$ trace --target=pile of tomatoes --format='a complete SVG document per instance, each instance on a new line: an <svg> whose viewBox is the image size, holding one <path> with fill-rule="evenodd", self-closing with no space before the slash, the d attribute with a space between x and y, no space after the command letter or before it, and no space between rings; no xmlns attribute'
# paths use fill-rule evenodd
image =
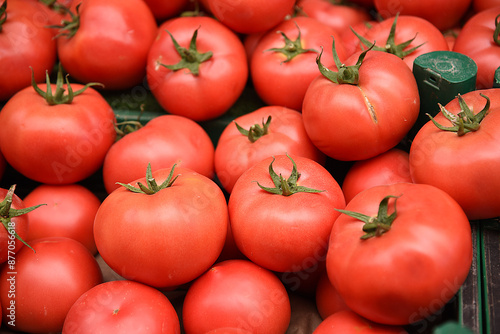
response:
<svg viewBox="0 0 500 334"><path fill-rule="evenodd" d="M0 231L0 297L2 329L30 333L317 333L419 333L432 330L432 323L454 298L470 272L473 254L470 225L500 216L500 89L494 88L495 72L500 65L500 2L492 0L357 0L337 2L326 0L171 0L62 0L58 1L0 0L0 171L2 178L0 217L5 228ZM412 70L416 57L435 51L460 52L477 63L476 89L460 95L433 111L421 111L422 97ZM127 95L140 118L119 121L108 96ZM297 327L295 296L313 303L316 317ZM147 122L146 95L162 112ZM414 128L421 112L429 112L429 121L420 128ZM250 91L254 101L244 101Z"/></svg>

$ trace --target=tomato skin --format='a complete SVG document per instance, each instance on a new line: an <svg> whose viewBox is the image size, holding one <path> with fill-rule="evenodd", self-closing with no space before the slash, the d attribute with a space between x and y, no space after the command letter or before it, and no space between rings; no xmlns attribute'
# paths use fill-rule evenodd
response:
<svg viewBox="0 0 500 334"><path fill-rule="evenodd" d="M6 101L20 90L30 85L31 81L31 67L35 77L35 81L40 82L45 80L46 71L51 72L56 61L56 44L53 31L43 25L49 24L49 17L44 11L43 5L33 1L9 0L6 13L7 17L6 21L2 24L2 29L0 33L0 101Z"/></svg>
<svg viewBox="0 0 500 334"><path fill-rule="evenodd" d="M91 191L85 187L79 184L56 185L40 184L24 197L23 202L27 207L43 204L45 204L26 214L30 223L26 241L47 237L55 236L68 237L76 240L82 243L94 256L97 252L93 234L93 224L95 215L101 203L100 199Z"/></svg>
<svg viewBox="0 0 500 334"><path fill-rule="evenodd" d="M312 80L320 74L316 63L316 59L322 48L326 67L334 65L331 47L332 38L340 39L340 34L329 26L309 17L297 17L284 21L261 37L253 52L250 64L250 71L253 85L260 98L268 105L279 105L300 111L305 93ZM273 48L284 48L286 44L282 32L291 40L296 41L300 30L302 49L311 49L316 51L310 51L297 55L289 61L285 62L287 58L282 52L268 51ZM340 44L337 48L337 52L342 62L346 59L344 47Z"/></svg>
<svg viewBox="0 0 500 334"><path fill-rule="evenodd" d="M120 187L116 182L127 183L143 177L149 162L153 169L167 168L177 163L181 166L191 169L209 178L214 178L214 146L208 134L199 124L186 117L174 115L161 115L153 119L140 129L128 134L112 145L107 153L103 163L103 181L108 194Z"/></svg>
<svg viewBox="0 0 500 334"><path fill-rule="evenodd" d="M495 7L500 6L500 1L496 0L472 0L472 4L474 12L476 13Z"/></svg>
<svg viewBox="0 0 500 334"><path fill-rule="evenodd" d="M96 215L94 225L94 236L99 253L107 264L122 277L160 288L170 288L190 282L210 267L216 260L223 248L227 232L228 214L226 199L218 185L213 181L187 168L175 167L173 175L178 177L171 187L159 191L152 195L131 192L124 187L118 188L105 198ZM167 178L171 168L154 170L152 174L159 186ZM136 186L138 181L146 185L146 179L142 178L129 184ZM127 249L122 248L124 243L128 245Z"/></svg>
<svg viewBox="0 0 500 334"><path fill-rule="evenodd" d="M342 183L342 189L347 203L356 195L363 190L377 185L392 184L402 182L413 182L410 172L409 159L409 153L398 148L394 148L372 158L355 162L347 172Z"/></svg>
<svg viewBox="0 0 500 334"><path fill-rule="evenodd" d="M327 334L331 333L354 334L403 334L407 333L401 326L389 326L380 324L367 320L350 310L342 310L324 319L314 331L313 334Z"/></svg>
<svg viewBox="0 0 500 334"><path fill-rule="evenodd" d="M485 10L474 15L466 21L455 41L453 51L461 53L473 59L477 66L477 72L476 89L485 89L493 87L495 70L497 69L500 63L500 45L496 43L493 38L495 27L495 17L500 14L500 5L486 10Z"/></svg>
<svg viewBox="0 0 500 334"><path fill-rule="evenodd" d="M156 289L137 282L124 280L106 282L98 285L87 291L78 298L70 309L65 319L62 334L78 334L111 333L115 332L126 333L145 333L180 334L180 323L176 312L173 306L166 296Z"/></svg>
<svg viewBox="0 0 500 334"><path fill-rule="evenodd" d="M213 331L217 333L216 329L235 328L255 334L266 333L284 334L288 328L291 317L291 310L290 301L284 286L273 273L247 260L228 260L216 264L196 280L189 288L184 301L182 313L183 322L186 333L195 334L202 334Z"/></svg>
<svg viewBox="0 0 500 334"><path fill-rule="evenodd" d="M243 172L262 160L276 154L289 154L301 156L312 159L323 166L326 159L324 154L315 147L310 140L305 130L301 113L293 109L279 106L265 106L237 118L233 121L247 130L255 124L262 124L269 116L273 117L268 130L269 132L252 143L246 136L240 133L234 123L229 124L220 135L215 151L214 161L216 174L221 184L227 192L231 193L234 185Z"/></svg>
<svg viewBox="0 0 500 334"><path fill-rule="evenodd" d="M116 135L114 128L115 116L112 108L98 92L90 87L81 94L75 97L71 104L48 105L44 99L31 87L27 87L14 95L5 105L0 113L0 121L5 127L4 131L0 132L0 148L7 162L20 173L31 179L42 183L53 184L66 184L78 182L90 176L101 167L105 156L109 148L114 142ZM70 85L74 91L81 89L83 85L74 84ZM39 88L46 92L46 84L40 84ZM56 84L51 84L52 91L56 91ZM23 129L21 137L19 134L19 129Z"/></svg>
<svg viewBox="0 0 500 334"><path fill-rule="evenodd" d="M146 64L148 51L156 36L157 26L155 19L149 8L143 0L85 0L75 2L72 10L79 2L80 25L73 37L61 36L57 38L57 46L58 56L65 70L75 79L83 83L96 82L103 84L105 89L113 90L126 89L142 83L146 75Z"/></svg>
<svg viewBox="0 0 500 334"><path fill-rule="evenodd" d="M370 216L378 213L380 200L389 195L397 197L397 214L390 230L380 236L362 240L364 222L344 214L340 215L332 229L326 263L329 279L349 308L360 315L377 323L393 325L406 325L430 316L441 309L456 293L467 277L472 260L472 244L470 223L461 207L452 197L442 190L426 184L398 183L398 184L378 186L365 190L352 199L346 206L346 210L357 212ZM390 199L388 214L394 213L394 199Z"/></svg>
<svg viewBox="0 0 500 334"><path fill-rule="evenodd" d="M478 113L485 105L486 99L480 96L481 93L489 97L491 101L490 112L484 119L476 132L466 134L460 137L454 132L440 130L430 121L421 128L412 142L409 159L411 177L415 183L423 183L435 186L449 193L461 206L466 213L470 220L485 219L500 216L500 195L498 191L500 181L495 175L494 171L500 168L500 150L497 144L499 140L500 118L500 89L490 89L478 90L462 95L465 102L474 113ZM445 107L451 114L456 114L461 111L457 98L448 103ZM437 122L445 126L452 125L440 112L435 118Z"/></svg>
<svg viewBox="0 0 500 334"><path fill-rule="evenodd" d="M363 160L373 157L394 147L402 140L415 122L419 114L420 102L417 84L412 72L403 60L392 54L372 50L367 53L359 70L359 83L356 85L335 83L320 75L312 81L305 95L302 111L305 128L312 142L323 152L328 156L341 161ZM345 65L353 65L357 62L359 53L355 53L345 61ZM366 104L368 100L372 108Z"/></svg>
<svg viewBox="0 0 500 334"><path fill-rule="evenodd" d="M156 0L143 0L148 6L151 10L154 16L157 21L162 21L180 14L188 5L190 1L188 0L172 0L168 1Z"/></svg>
<svg viewBox="0 0 500 334"><path fill-rule="evenodd" d="M25 246L16 256L15 268L4 266L0 274L0 298L2 306L3 322L11 329L24 332L39 333L60 332L62 328L67 313L73 304L83 293L102 282L102 274L95 258L82 244L72 239L63 237L53 237L33 240L30 244L37 253ZM15 301L15 326L9 325L11 311L7 308ZM8 290L12 288L8 279L15 280L15 300Z"/></svg>
<svg viewBox="0 0 500 334"><path fill-rule="evenodd" d="M316 286L315 295L315 301L318 312L323 320L335 313L345 310L349 309L338 292L329 280L326 270L319 278Z"/></svg>
<svg viewBox="0 0 500 334"><path fill-rule="evenodd" d="M310 159L291 155L300 174L297 184L306 187L325 191L318 193L298 192L288 196L268 193L260 188L256 182L266 187L274 187L273 183L269 174L269 166L274 157L269 157L254 165L241 175L234 187L229 197L228 206L233 237L238 248L252 261L265 268L279 272L296 272L317 265L324 257L331 228L339 213L335 208L343 208L345 204L344 196L337 182L329 172L322 166ZM273 164L273 168L277 174L286 178L290 176L293 164L287 155L276 155Z"/></svg>
<svg viewBox="0 0 500 334"><path fill-rule="evenodd" d="M245 49L242 42L235 33L213 18L212 17L179 17L165 21L159 28L157 37L150 49L148 56L147 69L147 80L152 93L162 107L171 114L184 116L197 121L204 121L221 116L231 107L241 94L247 82L248 74L248 66ZM167 31L171 33L180 46L188 49L193 34L198 29L196 44L199 53L212 52L212 57L199 65L199 76L193 75L189 70L185 69L174 71L159 64L172 65L177 64L181 59L173 44L172 40Z"/></svg>

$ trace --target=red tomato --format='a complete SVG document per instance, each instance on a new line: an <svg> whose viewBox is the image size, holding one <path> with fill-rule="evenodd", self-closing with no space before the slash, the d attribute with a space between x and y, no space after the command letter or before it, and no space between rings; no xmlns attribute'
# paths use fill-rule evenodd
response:
<svg viewBox="0 0 500 334"><path fill-rule="evenodd" d="M171 0L167 1L161 0L143 0L148 5L157 21L163 21L169 18L179 15L182 11L188 7L190 0Z"/></svg>
<svg viewBox="0 0 500 334"><path fill-rule="evenodd" d="M116 182L127 183L142 177L149 163L151 164L153 170L170 167L175 163L199 173L209 178L214 177L214 146L208 134L198 123L186 117L174 115L162 115L151 120L143 127L125 136L112 145L105 158L103 165L103 182L108 193L120 187Z"/></svg>
<svg viewBox="0 0 500 334"><path fill-rule="evenodd" d="M248 67L245 49L242 42L237 35L215 19L208 17L181 17L167 20L160 26L158 35L149 52L147 67L147 80L151 91L162 107L170 113L187 117L197 121L202 121L212 119L222 115L234 104L241 94L246 84L248 76ZM179 44L177 49L173 39Z"/></svg>
<svg viewBox="0 0 500 334"><path fill-rule="evenodd" d="M472 4L474 12L477 13L491 8L500 6L500 0L472 0Z"/></svg>
<svg viewBox="0 0 500 334"><path fill-rule="evenodd" d="M102 275L98 263L90 252L80 243L72 239L63 237L52 237L39 239L32 241L31 245L36 252L25 247L16 255L15 264L3 267L0 274L0 298L2 307L3 321L10 329L23 332L38 333L61 332L64 320L69 310L74 303L82 294L102 281Z"/></svg>
<svg viewBox="0 0 500 334"><path fill-rule="evenodd" d="M250 62L250 70L253 86L261 99L268 105L278 105L301 111L304 94L312 80L319 75L316 59L321 50L324 49L325 67L334 65L333 57L330 46L333 38L339 39L340 35L337 31L313 18L307 17L296 17L283 22L261 37L253 52ZM343 46L339 45L337 52L342 62L346 59Z"/></svg>
<svg viewBox="0 0 500 334"><path fill-rule="evenodd" d="M375 323L364 318L350 310L342 310L344 311L337 312L328 317L323 321L319 325L314 331L313 334L329 334L333 333L352 334L402 334L407 333L402 326L391 326Z"/></svg>
<svg viewBox="0 0 500 334"><path fill-rule="evenodd" d="M494 75L496 70L500 65L500 39L499 35L500 27L500 6L499 6L480 12L469 18L463 26L455 41L453 51L461 53L466 55L473 59L477 66L477 72L476 89L492 88L494 81Z"/></svg>
<svg viewBox="0 0 500 334"><path fill-rule="evenodd" d="M471 227L468 219L461 207L451 196L436 187L424 184L399 183L391 185L376 186L363 191L351 200L333 226L326 261L326 266L329 279L349 308L360 315L377 323L393 325L406 325L431 316L445 306L455 295L468 275L472 259ZM352 217L348 212L360 213L357 218Z"/></svg>
<svg viewBox="0 0 500 334"><path fill-rule="evenodd" d="M29 228L27 237L27 241L44 237L59 236L68 237L81 242L94 256L97 252L93 232L93 224L95 215L101 203L100 199L92 192L84 186L78 184L58 185L41 184L35 188L24 197L23 201L26 206L33 206L41 204L46 204L27 214L29 221Z"/></svg>
<svg viewBox="0 0 500 334"><path fill-rule="evenodd" d="M186 333L194 334L217 333L222 329L222 333L246 333L245 331L256 334L284 334L287 330L291 317L291 308L289 298L286 289L277 277L271 272L247 260L228 260L216 264L200 277L189 287L183 303L182 316L183 323ZM236 332L228 330L227 328L240 329Z"/></svg>
<svg viewBox="0 0 500 334"><path fill-rule="evenodd" d="M323 320L331 315L338 312L349 309L338 292L329 280L326 270L320 277L316 286L315 297L315 301L318 312Z"/></svg>
<svg viewBox="0 0 500 334"><path fill-rule="evenodd" d="M347 203L356 195L362 191L377 185L384 185L402 182L412 182L409 165L409 153L398 148L394 148L372 158L355 162L346 173L342 185L342 189Z"/></svg>
<svg viewBox="0 0 500 334"><path fill-rule="evenodd" d="M419 130L411 145L409 158L411 175L414 182L433 185L447 192L458 202L471 220L492 218L500 215L500 179L496 177L495 171L500 168L500 148L497 144L500 140L500 89L487 89L474 91L460 96L472 114L478 115L476 120L477 130L460 135L455 131L447 131L439 129L431 120ZM459 98L455 98L443 108L453 116L465 110L461 105ZM433 118L438 123L445 127L453 127L452 123L442 112ZM486 116L480 122L481 110L488 110ZM487 99L479 94L487 95L491 104L487 106Z"/></svg>
<svg viewBox="0 0 500 334"><path fill-rule="evenodd" d="M392 54L372 50L367 52L359 67L359 53L354 54L339 67L344 73L359 73L358 79L352 83L342 82L350 76L338 75L337 80L331 80L324 75L320 75L312 81L305 95L302 111L305 128L313 143L317 147L328 156L338 160L346 161L363 160L373 157L394 147L403 139L415 122L419 114L420 102L417 84L412 72L403 60ZM332 68L325 74L330 76L339 74L338 69Z"/></svg>
<svg viewBox="0 0 500 334"><path fill-rule="evenodd" d="M211 13L221 22L235 32L246 34L260 32L270 29L281 22L288 15L292 13L295 4L295 0L276 0L272 1L258 0L242 0L238 1L228 0L206 0L205 3Z"/></svg>
<svg viewBox="0 0 500 334"><path fill-rule="evenodd" d="M318 150L309 139L304 127L301 113L295 110L279 106L265 106L238 117L224 129L219 138L215 151L215 172L221 184L227 192L231 193L234 184L244 171L264 159L276 154L289 154L301 156L311 159L323 165L325 161L325 155ZM244 129L245 134L240 132L237 125Z"/></svg>
<svg viewBox="0 0 500 334"><path fill-rule="evenodd" d="M142 83L146 75L146 64L148 51L156 36L157 30L157 25L154 17L146 3L142 0L83 0L74 2L72 9L74 15L78 15L79 24L76 31L63 30L57 40L57 47L59 59L66 71L75 79L83 83L96 82L103 84L105 89L126 89ZM77 13L75 7L80 5Z"/></svg>
<svg viewBox="0 0 500 334"><path fill-rule="evenodd" d="M400 0L396 1L392 0L374 0L375 8L381 17L386 18L393 17L398 13L402 15L409 15L421 17L429 21L442 31L453 27L458 24L460 20L467 12L472 1L473 0L423 0L419 1L409 0Z"/></svg>
<svg viewBox="0 0 500 334"><path fill-rule="evenodd" d="M112 108L102 96L90 86L84 92L65 102L61 101L57 104L49 104L46 99L31 87L27 87L14 95L4 106L0 114L0 123L6 127L0 133L0 148L7 162L20 173L31 179L42 183L55 184L65 184L78 182L88 177L94 173L102 166L104 158L110 146L114 143L116 136L114 128L115 115ZM66 85L56 89L56 84L52 84L51 89L54 95L61 94L60 89L67 89ZM85 87L79 84L72 84L71 87L75 93ZM40 84L39 89L43 91L47 91L47 84ZM20 136L19 129L23 129Z"/></svg>
<svg viewBox="0 0 500 334"><path fill-rule="evenodd" d="M367 40L363 46L363 50L370 46L375 42L377 46L373 49L392 53L403 59L410 69L413 69L413 61L419 56L426 53L434 51L449 51L449 46L442 32L433 24L429 21L420 17L408 15L400 15L388 18L376 24L371 28L367 30L365 34L361 36ZM394 26L394 34L390 33Z"/></svg>
<svg viewBox="0 0 500 334"><path fill-rule="evenodd" d="M50 23L48 16L44 11L43 5L34 1L8 0L1 2L0 15L0 101L6 101L18 91L30 85L32 69L37 82L43 81L47 71L51 72L56 61L56 44L53 31L45 26Z"/></svg>
<svg viewBox="0 0 500 334"><path fill-rule="evenodd" d="M296 271L303 270L318 264L325 254L332 225L339 214L334 208L343 208L345 204L344 196L338 183L326 169L313 160L298 156L278 155L263 160L251 167L240 176L229 197L228 206L233 237L237 246L250 260L263 267L278 272ZM268 186L268 190L261 188Z"/></svg>
<svg viewBox="0 0 500 334"><path fill-rule="evenodd" d="M94 225L94 236L99 253L107 264L117 273L123 277L159 288L169 288L190 282L210 267L217 259L224 245L227 232L228 216L227 204L223 193L216 183L204 176L186 168L174 166L170 169L157 169L152 174L150 168L146 176L129 184L136 187L141 183L152 191L142 192L134 192L125 187L118 188L105 198L96 215Z"/></svg>
<svg viewBox="0 0 500 334"><path fill-rule="evenodd" d="M180 324L176 311L167 297L156 289L140 283L126 280L119 280L104 283L97 285L80 296L70 309L64 322L62 333L67 334L124 333L145 333L180 334Z"/></svg>

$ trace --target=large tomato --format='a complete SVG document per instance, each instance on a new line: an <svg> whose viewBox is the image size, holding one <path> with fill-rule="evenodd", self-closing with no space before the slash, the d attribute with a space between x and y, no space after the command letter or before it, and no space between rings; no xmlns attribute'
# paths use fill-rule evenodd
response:
<svg viewBox="0 0 500 334"><path fill-rule="evenodd" d="M331 282L349 308L364 317L378 323L393 325L406 325L431 316L441 310L456 294L468 275L472 260L472 243L470 223L462 208L450 195L436 187L424 184L398 183L391 185L376 186L363 191L351 200L333 226L326 261L327 272Z"/></svg>
<svg viewBox="0 0 500 334"><path fill-rule="evenodd" d="M458 202L471 220L492 218L500 215L500 179L495 171L500 169L500 148L498 144L500 140L500 89L491 89L473 91L456 98L448 103L434 119L439 127L430 121L419 130L411 145L409 159L411 177L415 183L426 183L437 187L447 192Z"/></svg>
<svg viewBox="0 0 500 334"><path fill-rule="evenodd" d="M73 19L70 23L77 22L76 28L73 23L68 27L63 27L57 40L58 57L66 71L75 79L83 83L96 82L103 84L105 89L125 89L143 83L146 75L146 64L148 51L157 34L157 25L151 10L143 0L82 0L73 2L72 11Z"/></svg>
<svg viewBox="0 0 500 334"><path fill-rule="evenodd" d="M4 322L11 330L33 333L54 333L62 330L65 317L73 304L83 293L102 282L102 274L99 266L94 256L81 243L69 238L61 237L53 237L34 240L30 244L35 251L25 246L16 256L14 264L3 267L0 273L0 297Z"/></svg>
<svg viewBox="0 0 500 334"><path fill-rule="evenodd" d="M244 171L264 159L277 154L291 154L309 158L323 165L325 161L325 155L312 144L304 128L301 112L288 108L279 106L265 106L238 117L224 129L219 138L215 151L215 171L220 182L226 191L230 193L235 183Z"/></svg>
<svg viewBox="0 0 500 334"><path fill-rule="evenodd" d="M250 63L250 70L253 86L261 99L268 105L278 105L301 111L304 94L312 80L319 75L316 59L321 50L324 49L325 66L334 66L333 56L330 47L332 38L340 39L340 33L329 26L311 17L296 17L284 21L262 36L253 51ZM337 52L341 61L346 59L343 45L338 45Z"/></svg>
<svg viewBox="0 0 500 334"><path fill-rule="evenodd" d="M175 163L183 167L189 168L209 178L214 177L214 146L208 134L198 123L186 117L174 115L162 115L150 120L146 125L118 140L107 152L103 165L103 182L108 193L119 187L117 182L126 183L133 181L142 177L148 165L151 164L153 170L170 167Z"/></svg>
<svg viewBox="0 0 500 334"><path fill-rule="evenodd" d="M31 79L31 69L37 82L44 81L46 71L51 71L56 61L56 44L53 31L45 26L50 23L48 14L44 10L43 5L35 1L5 0L1 2L0 13L0 102L8 99L18 91L30 85Z"/></svg>
<svg viewBox="0 0 500 334"><path fill-rule="evenodd" d="M382 325L366 319L351 310L342 310L324 319L314 331L313 334L329 334L333 333L352 334L407 334L403 327L397 326Z"/></svg>
<svg viewBox="0 0 500 334"><path fill-rule="evenodd" d="M342 209L345 205L344 196L338 183L325 168L309 158L281 154L267 158L251 167L240 176L231 193L228 204L231 226L234 240L241 252L254 262L263 267L278 272L295 272L315 266L324 258L332 225L339 214L335 209Z"/></svg>
<svg viewBox="0 0 500 334"><path fill-rule="evenodd" d="M148 334L152 333L165 334L180 334L180 323L176 311L167 297L155 288L136 282L125 280L104 282L92 288L83 294L77 299L68 312L64 322L62 333L67 334L123 333Z"/></svg>
<svg viewBox="0 0 500 334"><path fill-rule="evenodd" d="M463 26L454 43L453 51L464 54L472 58L477 65L477 70L476 89L492 88L496 69L500 66L500 3L498 6L482 11L469 18Z"/></svg>
<svg viewBox="0 0 500 334"><path fill-rule="evenodd" d="M146 177L137 180L112 192L102 203L96 215L94 225L94 234L97 248L104 261L117 273L123 277L159 288L169 288L187 283L199 276L216 261L224 245L228 227L228 211L225 197L218 185L208 178L189 169L174 166L170 169L158 169L152 172L149 165Z"/></svg>
<svg viewBox="0 0 500 334"><path fill-rule="evenodd" d="M291 317L291 310L290 301L286 289L277 277L271 272L247 260L228 260L216 264L200 277L189 287L183 304L182 315L183 323L186 333L195 334L218 333L243 333L266 334L270 333L277 334L283 334L287 331Z"/></svg>
<svg viewBox="0 0 500 334"><path fill-rule="evenodd" d="M305 128L313 143L323 152L334 159L348 161L368 159L395 147L405 136L417 119L420 107L420 99L416 80L411 70L401 58L386 52L368 50L361 53L355 53L342 64L337 59L336 66L329 69L321 66L322 61L318 60L322 74L312 81L305 95L302 111Z"/></svg>
<svg viewBox="0 0 500 334"><path fill-rule="evenodd" d="M40 184L32 190L24 197L23 201L26 206L33 206L44 204L36 210L26 213L29 220L29 226L27 240L28 241L44 237L57 236L62 236L74 239L82 243L93 254L97 253L93 232L93 224L95 215L101 203L100 199L91 191L87 188L79 184L56 185Z"/></svg>
<svg viewBox="0 0 500 334"><path fill-rule="evenodd" d="M246 52L242 42L234 32L213 18L209 17L197 16L193 17L178 17L165 21L159 28L157 37L149 52L147 66L147 81L152 93L163 108L170 113L187 117L197 121L202 121L212 119L222 115L234 104L241 94L247 82L248 74L248 68Z"/></svg>
<svg viewBox="0 0 500 334"><path fill-rule="evenodd" d="M62 72L59 72L57 84L40 84L37 88L27 87L17 93L5 104L0 113L0 123L5 127L0 133L0 148L7 162L20 173L31 179L42 183L57 184L76 183L90 176L102 166L104 158L108 150L115 140L116 134L114 127L115 115L110 105L95 89L78 84L71 84L71 92L67 85L63 85Z"/></svg>

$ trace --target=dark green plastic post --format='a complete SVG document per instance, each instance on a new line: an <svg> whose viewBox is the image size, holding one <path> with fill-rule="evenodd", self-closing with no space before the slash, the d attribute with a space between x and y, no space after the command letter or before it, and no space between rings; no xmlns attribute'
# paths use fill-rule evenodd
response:
<svg viewBox="0 0 500 334"><path fill-rule="evenodd" d="M499 66L495 72L494 77L493 88L500 88L500 68Z"/></svg>

